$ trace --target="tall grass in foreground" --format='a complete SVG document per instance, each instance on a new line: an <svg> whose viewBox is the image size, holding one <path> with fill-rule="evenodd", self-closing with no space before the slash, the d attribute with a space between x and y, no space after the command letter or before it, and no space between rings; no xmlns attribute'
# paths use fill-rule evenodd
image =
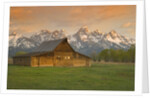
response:
<svg viewBox="0 0 150 98"><path fill-rule="evenodd" d="M125 90L129 91L133 91L134 89L134 64L123 63L119 64L105 64L95 63L90 67L29 67L23 66L9 65L8 68L8 73L7 88L10 89L33 89L58 90L120 90L125 91Z"/></svg>

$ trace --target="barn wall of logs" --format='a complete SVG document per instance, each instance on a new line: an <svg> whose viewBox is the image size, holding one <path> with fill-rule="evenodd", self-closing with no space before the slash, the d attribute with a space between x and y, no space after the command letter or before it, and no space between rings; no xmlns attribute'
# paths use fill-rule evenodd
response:
<svg viewBox="0 0 150 98"><path fill-rule="evenodd" d="M20 65L28 66L37 67L55 66L73 66L77 67L82 66L89 66L91 65L91 61L90 59L78 54L74 53L63 53L57 52L59 53L55 53L54 57L53 55L48 55L46 54L38 56L27 57L23 57L15 58L13 60L13 64Z"/></svg>
<svg viewBox="0 0 150 98"><path fill-rule="evenodd" d="M17 65L30 66L31 64L31 58L29 57L14 57L13 60L13 64Z"/></svg>

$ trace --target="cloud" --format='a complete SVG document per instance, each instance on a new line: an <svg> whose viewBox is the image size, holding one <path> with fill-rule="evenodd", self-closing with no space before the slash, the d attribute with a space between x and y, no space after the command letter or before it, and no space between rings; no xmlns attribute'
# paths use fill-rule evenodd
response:
<svg viewBox="0 0 150 98"><path fill-rule="evenodd" d="M129 22L122 24L121 27L124 28L135 27L135 22Z"/></svg>
<svg viewBox="0 0 150 98"><path fill-rule="evenodd" d="M130 23L122 25L123 23L127 21L133 21L135 20L136 12L136 6L134 5L115 5L113 6L49 6L41 7L43 6L25 7L11 7L10 12L10 31L14 31L24 33L36 32L37 30L45 28L47 29L54 30L63 28L67 30L69 32L76 32L81 26L86 25L91 29L103 29L104 31L105 32L111 29L115 29L117 27L121 25L125 28L129 27L133 24ZM100 26L103 28L98 28Z"/></svg>

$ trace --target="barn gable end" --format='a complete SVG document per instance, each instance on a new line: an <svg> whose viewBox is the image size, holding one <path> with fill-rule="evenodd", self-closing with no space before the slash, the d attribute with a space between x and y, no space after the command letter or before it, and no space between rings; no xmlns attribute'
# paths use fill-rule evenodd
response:
<svg viewBox="0 0 150 98"><path fill-rule="evenodd" d="M57 44L59 45L55 47L57 48L54 49L54 52L58 51L59 52L75 52L68 42L67 39L64 39L61 43Z"/></svg>

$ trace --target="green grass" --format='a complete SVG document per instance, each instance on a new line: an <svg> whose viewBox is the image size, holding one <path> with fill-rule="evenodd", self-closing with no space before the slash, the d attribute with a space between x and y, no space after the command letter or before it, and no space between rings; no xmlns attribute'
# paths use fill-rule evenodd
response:
<svg viewBox="0 0 150 98"><path fill-rule="evenodd" d="M23 66L9 65L8 68L8 73L7 88L10 89L36 89L55 90L112 90L133 91L134 89L134 64L94 64L90 67L29 67Z"/></svg>

